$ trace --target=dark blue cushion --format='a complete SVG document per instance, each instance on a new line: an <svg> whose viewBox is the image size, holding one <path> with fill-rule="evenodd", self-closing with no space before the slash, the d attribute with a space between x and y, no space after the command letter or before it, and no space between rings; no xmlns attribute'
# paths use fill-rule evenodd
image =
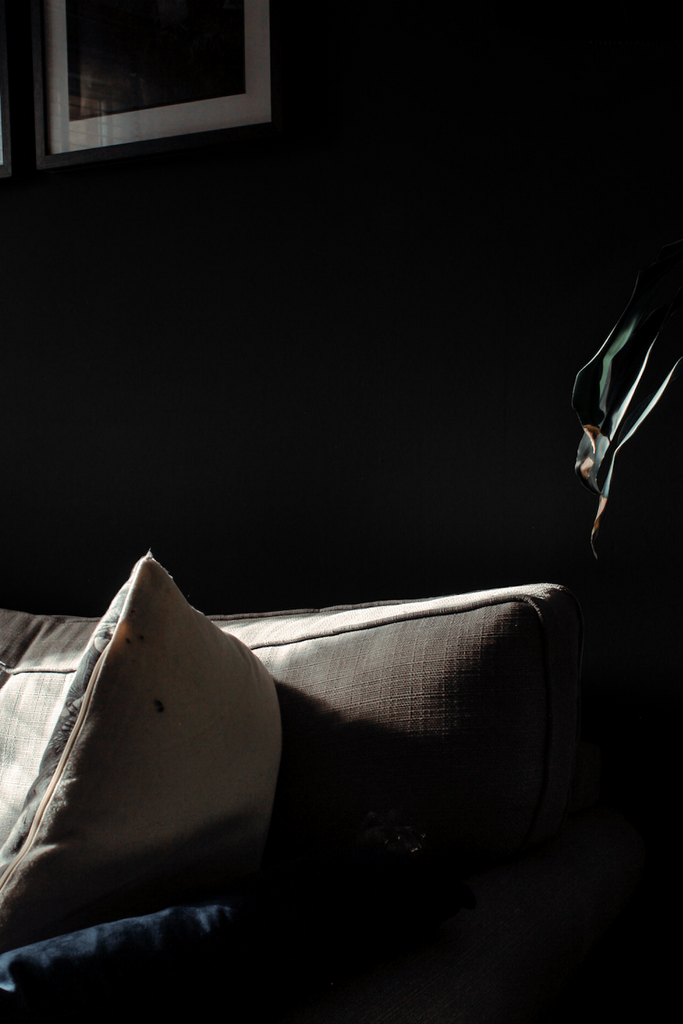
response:
<svg viewBox="0 0 683 1024"><path fill-rule="evenodd" d="M227 901L174 907L148 915L99 925L23 947L0 955L0 1020L57 1019L62 1016L87 1017L119 1016L158 1005L161 1010L177 1003L186 1009L217 973L229 982L235 960L232 953L236 901Z"/></svg>
<svg viewBox="0 0 683 1024"><path fill-rule="evenodd" d="M133 1011L136 1016L205 1012L217 999L232 1012L275 1013L422 938L430 929L462 907L475 905L471 890L454 876L449 862L375 859L365 854L361 860L351 855L294 861L258 873L229 895L212 901L172 907L147 915L106 923L0 954L0 1021L113 1018L124 1023Z"/></svg>

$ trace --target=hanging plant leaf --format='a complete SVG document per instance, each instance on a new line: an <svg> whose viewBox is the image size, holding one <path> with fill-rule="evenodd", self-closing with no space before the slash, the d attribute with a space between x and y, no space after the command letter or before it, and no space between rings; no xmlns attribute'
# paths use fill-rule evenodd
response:
<svg viewBox="0 0 683 1024"><path fill-rule="evenodd" d="M642 401L632 413L626 415L646 366L655 341L669 320L683 304L683 286L679 288L673 300L648 311L658 288L683 260L683 239L662 248L654 263L639 272L632 295L625 309L603 345L590 362L579 371L574 384L572 403L584 432L577 451L575 470L582 484L599 497L598 509L591 532L591 546L596 559L595 540L609 496L615 457L619 449L635 432L659 401L668 384L683 372L683 358L678 360L657 390ZM604 482L600 485L598 475L604 472Z"/></svg>

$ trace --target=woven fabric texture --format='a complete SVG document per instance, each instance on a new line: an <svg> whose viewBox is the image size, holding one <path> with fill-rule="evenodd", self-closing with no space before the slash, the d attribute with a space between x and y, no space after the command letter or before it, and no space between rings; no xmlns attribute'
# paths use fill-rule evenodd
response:
<svg viewBox="0 0 683 1024"><path fill-rule="evenodd" d="M253 648L276 680L283 724L283 756L266 859L277 860L296 854L298 848L332 848L346 838L369 810L397 809L406 822L424 828L434 847L454 850L465 863L493 862L556 834L567 813L578 745L582 619L575 598L563 587L539 584L434 599L252 616L212 616L215 622Z"/></svg>
<svg viewBox="0 0 683 1024"><path fill-rule="evenodd" d="M53 732L73 678L73 673L43 672L20 672L11 675L0 691L0 778L2 782L0 789L0 851L5 843L19 815L27 795L37 775L44 750Z"/></svg>
<svg viewBox="0 0 683 1024"><path fill-rule="evenodd" d="M424 600L388 602L289 612L209 616L220 628L236 636L256 653L275 678L282 716L283 752L266 862L336 846L353 835L367 812L393 809L428 833L432 847L453 849L465 863L493 862L556 834L567 813L578 747L579 689L582 623L576 599L562 586L539 584ZM73 672L99 620L0 611L1 660L10 671Z"/></svg>
<svg viewBox="0 0 683 1024"><path fill-rule="evenodd" d="M0 609L0 720L3 724L0 740L0 848L4 845L38 772L43 753L53 731L83 653L99 619L40 615Z"/></svg>

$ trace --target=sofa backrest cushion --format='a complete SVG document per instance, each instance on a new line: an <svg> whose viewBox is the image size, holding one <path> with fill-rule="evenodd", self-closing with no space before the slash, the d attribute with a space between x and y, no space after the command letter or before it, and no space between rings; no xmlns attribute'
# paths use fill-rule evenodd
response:
<svg viewBox="0 0 683 1024"><path fill-rule="evenodd" d="M276 680L283 726L283 754L265 861L282 860L302 850L332 848L353 832L366 812L396 809L402 821L422 827L433 847L452 850L466 863L478 864L508 857L557 833L567 813L578 747L582 616L575 597L562 586L538 584L418 601L394 602L250 616L211 616L217 624L242 639L260 658Z"/></svg>
<svg viewBox="0 0 683 1024"><path fill-rule="evenodd" d="M283 750L264 864L332 849L353 836L368 811L396 810L403 821L425 830L431 848L452 851L464 861L477 865L511 856L556 834L568 811L578 747L582 618L576 599L562 586L538 584L437 598L268 613L208 616L221 630L238 638L260 658L275 680L282 722ZM0 611L1 661L41 674L55 688L64 687L64 673L74 672L99 620Z"/></svg>

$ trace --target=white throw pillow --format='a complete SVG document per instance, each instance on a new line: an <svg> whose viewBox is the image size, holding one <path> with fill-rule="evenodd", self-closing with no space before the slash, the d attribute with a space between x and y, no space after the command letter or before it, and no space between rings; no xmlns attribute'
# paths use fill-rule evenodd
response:
<svg viewBox="0 0 683 1024"><path fill-rule="evenodd" d="M281 723L274 681L258 658L243 644L189 605L169 575L150 555L140 560L96 629L78 667L20 815L0 851L0 952L102 922L214 895L260 866L271 815L281 751Z"/></svg>

